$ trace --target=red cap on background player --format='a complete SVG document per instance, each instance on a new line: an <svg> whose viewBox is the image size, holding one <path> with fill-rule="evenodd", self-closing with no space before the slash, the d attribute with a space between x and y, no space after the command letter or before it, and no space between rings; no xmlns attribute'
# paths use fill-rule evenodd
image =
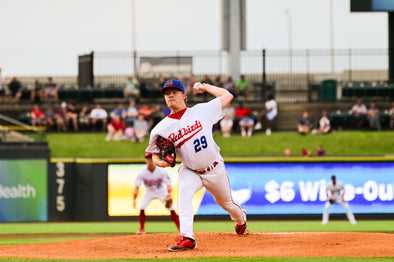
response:
<svg viewBox="0 0 394 262"><path fill-rule="evenodd" d="M161 89L160 92L163 96L166 89L170 88L174 88L179 90L185 93L185 89L181 81L173 79L171 79L167 81Z"/></svg>

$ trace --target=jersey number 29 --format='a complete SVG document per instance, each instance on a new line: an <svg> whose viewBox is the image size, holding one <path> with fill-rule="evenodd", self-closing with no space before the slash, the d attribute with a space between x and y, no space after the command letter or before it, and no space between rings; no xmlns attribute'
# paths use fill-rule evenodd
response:
<svg viewBox="0 0 394 262"><path fill-rule="evenodd" d="M197 139L193 141L194 147L196 153L202 150L203 149L207 148L207 143L206 138L207 137L203 136L199 139Z"/></svg>

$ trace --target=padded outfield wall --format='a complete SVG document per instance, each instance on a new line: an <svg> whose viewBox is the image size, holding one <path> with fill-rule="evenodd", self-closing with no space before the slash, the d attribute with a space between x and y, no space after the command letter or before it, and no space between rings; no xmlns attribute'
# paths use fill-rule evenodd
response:
<svg viewBox="0 0 394 262"><path fill-rule="evenodd" d="M338 180L344 183L346 191L345 198L349 203L352 210L358 218L375 218L390 219L394 218L394 158L367 158L363 157L343 158L328 157L326 158L255 158L225 159L234 197L247 211L249 216L256 219L285 218L320 219L326 200L325 187L332 175L336 175ZM50 165L57 168L62 167L67 171L63 176L65 181L59 183L59 175L49 174L49 185L57 188L49 191L49 221L69 220L80 221L133 221L138 219L138 209L132 207L133 182L138 172L144 165L143 159L52 159ZM217 205L209 192L203 189L194 196L193 205L196 219L227 219L228 214ZM168 218L169 213L158 200L154 200L147 208L146 214L154 219L160 220ZM177 207L177 167L167 169L172 182L174 200ZM335 217L344 218L344 209L339 205L333 205L329 211ZM63 210L59 208L59 197L66 206ZM138 201L144 190L143 185L138 196ZM63 185L63 193L59 193L60 185Z"/></svg>
<svg viewBox="0 0 394 262"><path fill-rule="evenodd" d="M144 165L144 159L118 159L50 158L49 148L45 145L32 147L16 145L20 149L13 149L8 146L0 148L0 222L47 221L138 221L138 209L132 207L133 182L138 172ZM325 187L333 174L344 183L346 190L345 197L357 218L394 219L394 157L352 157L348 158L332 157L317 158L229 158L225 159L234 199L246 209L250 219L320 219L326 199ZM196 220L213 219L229 219L228 214L217 205L210 193L203 189L194 196L193 203ZM147 208L146 213L152 220L167 220L169 213L158 200L154 200ZM172 181L174 201L177 207L177 168L166 168ZM330 212L333 218L345 218L344 209L339 205L332 205ZM139 201L144 190L143 185L138 196Z"/></svg>

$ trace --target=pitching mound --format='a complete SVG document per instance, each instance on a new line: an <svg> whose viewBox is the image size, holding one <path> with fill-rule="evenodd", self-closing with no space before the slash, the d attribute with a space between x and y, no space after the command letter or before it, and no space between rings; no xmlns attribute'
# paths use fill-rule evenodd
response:
<svg viewBox="0 0 394 262"><path fill-rule="evenodd" d="M195 235L198 245L196 249L182 252L167 252L168 246L173 245L177 234L161 234L131 235L82 240L46 243L18 245L0 246L0 257L38 258L57 259L94 259L117 258L175 258L220 257L394 257L394 249L390 248L394 242L394 234L384 233L363 233L295 232L252 232L244 236L238 236L234 233L226 232L197 232Z"/></svg>

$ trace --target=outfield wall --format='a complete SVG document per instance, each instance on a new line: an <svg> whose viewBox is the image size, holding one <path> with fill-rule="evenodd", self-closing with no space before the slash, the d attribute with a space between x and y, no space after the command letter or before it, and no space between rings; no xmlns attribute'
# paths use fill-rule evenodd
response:
<svg viewBox="0 0 394 262"><path fill-rule="evenodd" d="M63 158L49 159L49 149L45 146L33 150L27 149L22 153L13 152L10 148L0 149L0 222L49 221L137 221L139 210L132 207L133 182L138 172L144 165L144 159L85 159ZM247 211L249 218L264 219L320 219L326 200L325 187L333 174L344 183L346 190L345 197L357 218L394 219L394 157L376 157L368 158L362 157L340 158L330 157L305 159L306 158L229 158L225 159L234 199L241 204ZM202 189L194 196L193 203L196 220L213 219L229 219L228 214L217 205L210 193ZM152 220L167 220L169 213L158 200L154 200L147 208L146 213ZM177 205L177 168L166 168L172 181L175 209ZM344 209L339 205L332 205L330 212L333 217L344 218ZM137 198L140 199L144 190L143 185Z"/></svg>
<svg viewBox="0 0 394 262"><path fill-rule="evenodd" d="M284 158L258 158L226 159L226 165L232 187L234 199L246 209L249 215L257 218L272 217L287 217L320 218L326 201L325 186L330 181L330 177L335 174L339 180L344 183L346 190L345 198L349 203L352 210L356 215L375 218L394 218L394 158L366 158L326 158L322 159ZM78 159L65 164L71 171L75 166L75 176L64 177L70 181L64 183L74 184L71 191L65 191L65 201L70 206L64 211L50 209L50 220L102 221L137 220L139 210L132 207L133 182L138 172L144 165L143 159L118 160L110 159ZM197 218L229 216L215 203L211 194L203 189L196 194L193 200L194 212ZM147 207L146 214L160 220L170 214L157 199ZM177 167L167 169L172 182L175 208L177 204ZM330 213L334 215L344 214L344 209L339 205L332 205ZM57 202L53 199L59 199L59 194L50 197L49 208ZM50 165L61 166L59 159L53 159ZM137 201L145 190L142 185Z"/></svg>

